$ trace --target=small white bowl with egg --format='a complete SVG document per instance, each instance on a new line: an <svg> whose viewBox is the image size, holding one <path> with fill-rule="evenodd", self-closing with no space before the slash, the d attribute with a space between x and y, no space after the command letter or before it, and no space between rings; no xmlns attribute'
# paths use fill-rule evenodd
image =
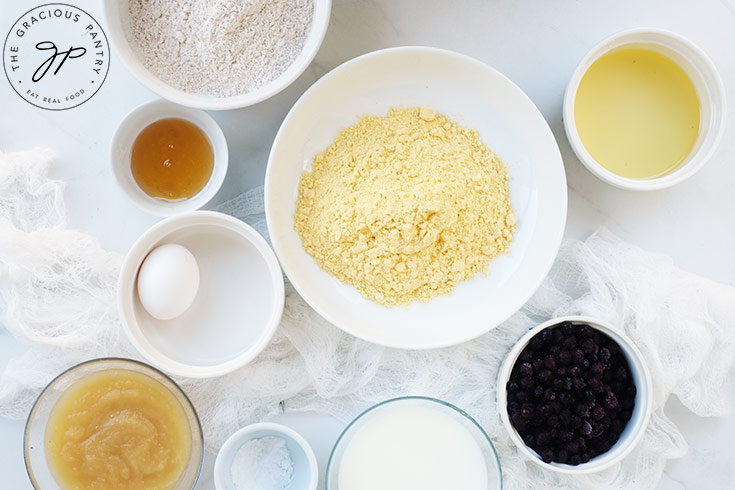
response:
<svg viewBox="0 0 735 490"><path fill-rule="evenodd" d="M118 282L118 307L125 330L133 344L146 360L168 373L193 378L204 378L224 375L248 363L266 347L279 324L284 304L284 283L280 267L273 252L263 237L247 224L231 216L211 211L197 211L166 218L149 229L134 243L124 260Z"/></svg>

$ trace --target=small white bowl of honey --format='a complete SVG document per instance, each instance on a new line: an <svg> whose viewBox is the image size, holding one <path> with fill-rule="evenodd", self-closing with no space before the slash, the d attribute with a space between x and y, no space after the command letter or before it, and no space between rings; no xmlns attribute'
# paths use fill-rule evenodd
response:
<svg viewBox="0 0 735 490"><path fill-rule="evenodd" d="M648 28L623 31L600 42L585 56L574 71L566 91L563 110L565 130L572 148L582 163L595 175L604 181L620 188L631 190L654 190L669 187L686 179L702 168L714 153L723 135L726 110L724 86L715 66L705 53L687 39L665 30Z"/></svg>
<svg viewBox="0 0 735 490"><path fill-rule="evenodd" d="M164 101L156 101L140 106L127 115L118 128L112 140L111 149L111 159L114 175L121 189L138 207L151 214L159 216L168 216L201 208L214 197L224 181L228 165L228 154L227 143L219 125L204 111L180 106Z"/></svg>

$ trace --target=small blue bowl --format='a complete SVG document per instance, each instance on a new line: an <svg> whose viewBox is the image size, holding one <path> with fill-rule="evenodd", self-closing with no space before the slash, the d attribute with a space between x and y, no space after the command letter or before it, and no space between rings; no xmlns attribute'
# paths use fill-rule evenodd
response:
<svg viewBox="0 0 735 490"><path fill-rule="evenodd" d="M256 423L242 428L230 436L220 450L215 461L214 472L214 482L217 490L236 490L231 474L231 470L236 453L246 441L269 436L282 437L285 441L293 462L294 471L292 480L286 490L316 490L318 482L318 469L315 454L310 446L303 437L293 430L285 426L274 423Z"/></svg>

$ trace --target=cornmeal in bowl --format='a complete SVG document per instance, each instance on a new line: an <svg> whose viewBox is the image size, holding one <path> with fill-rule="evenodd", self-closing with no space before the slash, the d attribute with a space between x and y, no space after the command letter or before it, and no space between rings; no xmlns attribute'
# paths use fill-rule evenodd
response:
<svg viewBox="0 0 735 490"><path fill-rule="evenodd" d="M457 283L471 279L479 273L487 273L491 260L503 253L508 253L517 222L510 200L507 169L504 163L484 145L476 131L463 127L428 107L391 108L386 116L365 116L356 124L343 130L325 151L315 156L312 170L303 172L299 185L294 222L304 247L322 269L357 289L364 297L384 306L405 305L417 300L425 302L438 295L451 293Z"/></svg>

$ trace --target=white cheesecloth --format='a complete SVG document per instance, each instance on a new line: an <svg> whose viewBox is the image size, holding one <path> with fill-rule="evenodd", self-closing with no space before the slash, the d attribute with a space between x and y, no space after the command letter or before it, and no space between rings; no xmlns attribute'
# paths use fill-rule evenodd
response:
<svg viewBox="0 0 735 490"><path fill-rule="evenodd" d="M565 240L550 275L524 308L496 329L472 341L454 347L427 351L405 351L377 346L345 334L315 313L287 283L283 319L270 345L253 362L231 374L210 380L176 379L191 398L199 413L210 458L234 430L278 413L281 399L289 411L317 410L348 420L370 405L391 397L411 394L432 396L454 403L472 415L486 430L499 452L506 489L651 489L659 480L668 460L682 456L688 448L683 436L663 412L664 403L674 394L690 410L701 417L730 414L735 398L735 288L678 270L667 256L648 253L601 230L584 241ZM122 256L103 250L93 236L66 228L62 183L47 178L51 152L37 151L0 154L0 321L27 349L10 359L0 378L0 418L25 419L37 394L59 372L85 359L108 356L140 357L124 335L116 309L116 282ZM548 472L529 462L514 447L501 424L496 403L496 375L504 355L527 330L552 317L572 314L590 315L623 327L645 356L653 378L654 409L646 434L636 449L619 464L594 475L569 477ZM218 210L241 218L266 236L261 187L221 205Z"/></svg>

